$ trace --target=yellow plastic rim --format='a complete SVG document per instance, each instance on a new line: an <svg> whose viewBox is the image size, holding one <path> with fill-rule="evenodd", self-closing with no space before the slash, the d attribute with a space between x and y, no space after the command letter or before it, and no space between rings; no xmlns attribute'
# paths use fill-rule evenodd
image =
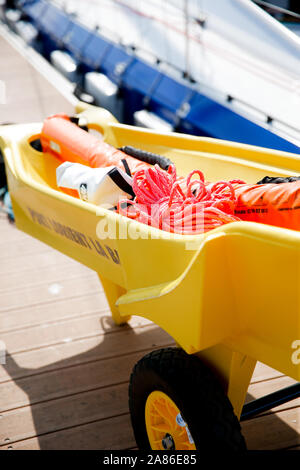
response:
<svg viewBox="0 0 300 470"><path fill-rule="evenodd" d="M150 445L152 450L196 450L196 448L192 437L187 425L184 421L182 417L179 409L170 397L161 391L154 391L148 396L145 408L145 414L146 428Z"/></svg>

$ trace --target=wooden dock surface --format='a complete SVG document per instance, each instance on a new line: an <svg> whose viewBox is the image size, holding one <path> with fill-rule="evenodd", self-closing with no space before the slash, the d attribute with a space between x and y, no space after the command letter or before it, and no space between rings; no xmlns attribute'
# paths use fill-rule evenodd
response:
<svg viewBox="0 0 300 470"><path fill-rule="evenodd" d="M5 342L7 350L6 364L0 367L0 449L132 449L136 446L131 427L128 406L128 381L132 368L136 361L149 351L174 344L173 340L162 330L148 321L134 316L128 325L121 327L114 326L97 274L27 235L20 232L1 213L0 218L0 340ZM21 122L40 121L47 115L58 112L72 112L72 106L11 47L4 39L0 37L0 80L5 80L7 93L6 105L0 104L0 122ZM243 423L242 428L249 449L300 449L300 400L297 399ZM258 363L252 379L247 400L259 397L293 383L291 379L263 365Z"/></svg>

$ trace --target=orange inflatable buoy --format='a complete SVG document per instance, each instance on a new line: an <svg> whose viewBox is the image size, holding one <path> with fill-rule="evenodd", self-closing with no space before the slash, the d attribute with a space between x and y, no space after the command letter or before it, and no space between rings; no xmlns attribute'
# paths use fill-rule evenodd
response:
<svg viewBox="0 0 300 470"><path fill-rule="evenodd" d="M125 159L132 174L141 169L149 167L148 164L130 156L125 153L106 143L74 124L67 115L60 114L48 117L44 122L40 138L43 151L51 154L58 158L63 162L67 161L81 164L89 166L93 168L101 167L116 166L124 171L124 163L121 161Z"/></svg>
<svg viewBox="0 0 300 470"><path fill-rule="evenodd" d="M300 181L295 181L286 183L274 184L233 184L237 201L235 208L235 215L244 220L257 222L296 230L300 230Z"/></svg>

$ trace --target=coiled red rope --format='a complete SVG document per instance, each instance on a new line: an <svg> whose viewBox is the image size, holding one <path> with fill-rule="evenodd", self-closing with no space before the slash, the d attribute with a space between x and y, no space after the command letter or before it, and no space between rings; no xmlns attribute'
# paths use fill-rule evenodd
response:
<svg viewBox="0 0 300 470"><path fill-rule="evenodd" d="M174 233L193 235L203 233L227 223L242 220L234 215L234 211L236 203L235 191L232 183L241 183L240 179L229 182L222 181L212 184L205 183L204 174L199 170L195 170L190 173L187 178L177 177L175 166L171 165L167 171L163 170L157 165L153 167L146 168L136 172L133 178L133 190L136 196L135 200L120 200L117 209L120 214L157 228ZM198 179L192 179L193 175L198 175Z"/></svg>

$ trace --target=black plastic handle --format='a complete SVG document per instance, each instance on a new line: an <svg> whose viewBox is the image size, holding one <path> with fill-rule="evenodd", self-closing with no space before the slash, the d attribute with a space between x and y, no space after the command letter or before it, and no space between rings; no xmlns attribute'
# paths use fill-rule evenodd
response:
<svg viewBox="0 0 300 470"><path fill-rule="evenodd" d="M173 164L171 160L170 160L166 157L150 152L135 148L136 147L128 146L124 146L119 149L128 155L145 162L153 165L158 164L162 169L167 170L168 170L169 166Z"/></svg>

